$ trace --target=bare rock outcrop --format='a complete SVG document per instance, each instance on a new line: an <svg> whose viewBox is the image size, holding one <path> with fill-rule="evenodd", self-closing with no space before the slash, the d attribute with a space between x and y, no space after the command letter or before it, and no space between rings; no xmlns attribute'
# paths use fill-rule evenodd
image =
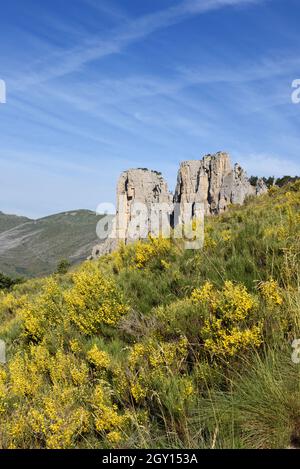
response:
<svg viewBox="0 0 300 469"><path fill-rule="evenodd" d="M116 239L128 242L136 240L138 238L147 238L148 234L151 230L151 226L152 220L150 214L151 209L155 209L156 204L172 204L172 196L168 190L167 184L160 173L156 171L145 169L132 169L122 173L117 186L117 203L116 226ZM140 226L133 225L131 231L131 223L134 217L135 221L140 216L141 218L141 232L138 228ZM147 232L143 232L145 225L147 228ZM143 212L143 208L146 208L147 212ZM139 211L142 213L137 213Z"/></svg>
<svg viewBox="0 0 300 469"><path fill-rule="evenodd" d="M162 211L168 214L169 226L175 227L180 224L189 223L197 214L197 209L206 215L214 215L224 212L230 204L243 204L247 196L253 195L260 195L266 192L267 188L263 180L259 179L256 186L251 185L246 173L239 164L232 166L229 155L223 151L213 155L206 155L200 160L185 161L180 165L174 197L168 190L167 184L159 172L142 168L129 170L122 173L117 184L117 210L110 234L104 243L94 248L92 257L98 257L103 254L115 250L120 241L127 243L146 238L150 232L155 233L154 220L158 219L160 215L156 211L161 211L162 204L166 208Z"/></svg>
<svg viewBox="0 0 300 469"><path fill-rule="evenodd" d="M120 242L127 244L134 241L147 238L148 234L154 230L153 221L155 218L155 211L158 204L164 204L170 208L170 219L173 205L172 202L172 195L168 190L167 184L159 172L143 168L128 170L122 173L117 184L117 208L116 215L111 232L107 239L102 245L98 245L94 247L91 258L95 258L112 251L116 249Z"/></svg>
<svg viewBox="0 0 300 469"><path fill-rule="evenodd" d="M267 189L262 180L259 180L257 187L251 185L245 171L237 164L232 167L229 155L223 152L220 152L214 155L207 155L201 160L184 161L180 166L174 198L174 202L180 204L178 223L185 219L185 208L188 204L199 203L203 203L204 209L206 215L212 215L221 213L225 211L229 204L243 204L247 196L265 193Z"/></svg>
<svg viewBox="0 0 300 469"><path fill-rule="evenodd" d="M255 191L255 195L259 196L264 194L268 192L268 188L263 178L259 178L256 185Z"/></svg>

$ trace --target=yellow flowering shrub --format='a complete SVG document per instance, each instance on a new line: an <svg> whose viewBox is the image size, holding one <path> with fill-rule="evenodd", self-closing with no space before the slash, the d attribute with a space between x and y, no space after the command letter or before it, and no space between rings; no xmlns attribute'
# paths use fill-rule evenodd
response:
<svg viewBox="0 0 300 469"><path fill-rule="evenodd" d="M10 315L14 314L21 308L25 305L28 299L27 295L22 295L17 297L14 293L11 292L7 293L0 291L0 315L4 313L9 313Z"/></svg>
<svg viewBox="0 0 300 469"><path fill-rule="evenodd" d="M118 433L124 429L128 423L129 417L127 413L121 413L116 404L112 403L112 395L111 391L108 387L107 383L99 384L95 387L91 403L92 403L95 427L98 432L106 435L112 432L118 432Z"/></svg>
<svg viewBox="0 0 300 469"><path fill-rule="evenodd" d="M268 306L270 307L274 307L282 305L283 301L283 298L278 284L279 283L272 279L269 280L264 282L259 283L259 289Z"/></svg>
<svg viewBox="0 0 300 469"><path fill-rule="evenodd" d="M246 319L251 311L257 306L257 302L254 299L252 295L248 293L246 287L243 285L237 284L233 284L233 282L227 281L224 285L222 298L220 303L223 315L230 320L238 321Z"/></svg>
<svg viewBox="0 0 300 469"><path fill-rule="evenodd" d="M36 296L33 300L26 302L20 310L18 315L23 319L24 323L25 334L31 338L37 340L42 338L49 329L49 327L53 327L62 322L63 318L62 296L60 287L54 278L51 277L45 281L41 294Z"/></svg>
<svg viewBox="0 0 300 469"><path fill-rule="evenodd" d="M208 281L202 286L203 287L193 290L191 297L193 302L196 303L202 302L202 303L210 301L211 302L215 296L214 288L212 283Z"/></svg>
<svg viewBox="0 0 300 469"><path fill-rule="evenodd" d="M88 409L79 404L87 390L89 382L87 365L83 363L77 363L68 356L64 357L62 350L45 362L40 362L41 358L45 356L42 346L31 348L30 354L24 356L18 355L9 363L9 371L10 379L9 383L10 395L25 399L25 402L31 402L28 412L24 413L22 400L18 400L13 415L9 418L13 421L9 431L9 439L11 447L26 447L26 441L33 439L40 442L39 444L48 448L69 448L74 446L77 437L90 430L90 414ZM48 372L51 378L51 384L48 379Z"/></svg>
<svg viewBox="0 0 300 469"><path fill-rule="evenodd" d="M218 244L217 241L210 236L209 235L205 235L204 246L207 249L212 249L216 248Z"/></svg>
<svg viewBox="0 0 300 469"><path fill-rule="evenodd" d="M209 312L209 318L206 319L200 334L204 341L204 347L211 354L215 356L223 356L227 357L234 356L250 347L259 347L262 342L262 324L254 322L254 314L257 308L257 303L253 297L247 291L245 286L226 281L222 290L218 291L214 289L211 283L207 282L199 289L193 291L192 296L193 301L207 305Z"/></svg>
<svg viewBox="0 0 300 469"><path fill-rule="evenodd" d="M138 402L144 400L147 395L148 388L145 382L143 382L143 378L142 377L138 377L138 378L132 381L130 388L131 393L135 401Z"/></svg>
<svg viewBox="0 0 300 469"><path fill-rule="evenodd" d="M186 358L188 349L188 343L186 337L182 337L177 342L162 342L158 344L151 340L147 344L138 343L133 346L130 352L128 360L130 368L133 370L141 366L156 369L159 367L176 367L180 366L181 361Z"/></svg>
<svg viewBox="0 0 300 469"><path fill-rule="evenodd" d="M22 414L19 414L18 418L16 418L9 422L7 422L7 432L9 440L8 448L10 449L14 449L18 448L20 443L24 441L26 433L28 429L28 425L27 416Z"/></svg>
<svg viewBox="0 0 300 469"><path fill-rule="evenodd" d="M171 268L171 264L163 259L161 259L161 265L164 270L169 270Z"/></svg>
<svg viewBox="0 0 300 469"><path fill-rule="evenodd" d="M129 354L128 361L132 377L130 387L131 394L136 402L142 402L146 397L148 392L151 388L156 380L180 371L184 366L188 351L188 340L182 336L179 340L172 342L162 342L158 343L151 340L144 344L138 343L133 346Z"/></svg>
<svg viewBox="0 0 300 469"><path fill-rule="evenodd" d="M82 386L86 384L87 384L89 377L88 366L83 362L79 363L81 364L75 364L77 363L72 364L71 368L70 369L70 374L74 385L78 386Z"/></svg>
<svg viewBox="0 0 300 469"><path fill-rule="evenodd" d="M75 354L81 352L82 348L78 340L77 339L73 339L69 341L70 350Z"/></svg>
<svg viewBox="0 0 300 469"><path fill-rule="evenodd" d="M122 438L122 434L118 431L112 431L107 434L107 440L114 446L118 445L121 442Z"/></svg>
<svg viewBox="0 0 300 469"><path fill-rule="evenodd" d="M221 239L225 242L227 242L231 240L232 238L232 234L230 229L226 229L228 230L223 230L221 233Z"/></svg>
<svg viewBox="0 0 300 469"><path fill-rule="evenodd" d="M137 268L140 269L146 267L149 262L154 258L160 258L164 256L171 250L172 246L170 239L165 238L161 237L155 238L149 236L149 242L145 242L139 241L135 244L135 257L134 261ZM168 268L168 263L161 259L161 264L163 268Z"/></svg>
<svg viewBox="0 0 300 469"><path fill-rule="evenodd" d="M35 362L31 360L30 355L26 354L22 355L17 353L10 361L8 366L10 379L10 391L13 395L21 397L31 397L37 394L44 384L43 380L43 376Z"/></svg>
<svg viewBox="0 0 300 469"><path fill-rule="evenodd" d="M84 408L80 407L73 411L68 414L67 419L65 414L63 417L56 417L55 422L50 425L50 430L46 438L46 447L49 449L67 449L73 446L73 441L79 436L83 435L87 431L88 427L89 415L87 411Z"/></svg>
<svg viewBox="0 0 300 469"><path fill-rule="evenodd" d="M208 222L205 223L204 232L204 248L210 250L212 250L216 248L218 244L217 240L215 239L215 235L214 228L212 224Z"/></svg>
<svg viewBox="0 0 300 469"><path fill-rule="evenodd" d="M115 326L121 317L125 315L129 310L128 306L124 303L113 281L105 278L101 273L98 267L95 263L87 263L79 270L72 275L73 287L65 292L64 297L66 304L68 314L71 320L83 333L88 335L99 332L102 324Z"/></svg>
<svg viewBox="0 0 300 469"><path fill-rule="evenodd" d="M132 348L130 352L128 361L131 368L134 368L139 361L146 356L147 352L147 346L141 343L136 343Z"/></svg>
<svg viewBox="0 0 300 469"><path fill-rule="evenodd" d="M49 371L51 360L49 351L47 348L44 344L40 344L38 345L30 345L29 347L30 355L29 353L30 360L35 366L37 370L43 373L45 373Z"/></svg>
<svg viewBox="0 0 300 469"><path fill-rule="evenodd" d="M49 372L53 385L58 383L67 385L72 383L79 386L88 383L89 379L89 372L87 364L85 362L78 359L73 355L69 354L65 354L63 350L59 350L52 358L51 356Z"/></svg>
<svg viewBox="0 0 300 469"><path fill-rule="evenodd" d="M217 291L209 281L205 283L202 288L193 290L191 298L195 302L206 303L213 312L219 311L225 319L242 320L246 318L248 314L257 304L252 295L250 295L244 285L234 284L230 281L225 281L222 292Z"/></svg>
<svg viewBox="0 0 300 469"><path fill-rule="evenodd" d="M172 343L162 343L159 347L150 345L149 350L148 360L151 367L154 368L162 366L171 367L178 363L177 360L180 361L185 359L187 354L187 342L186 338L181 338L178 342Z"/></svg>
<svg viewBox="0 0 300 469"><path fill-rule="evenodd" d="M111 367L112 377L112 385L115 392L121 399L123 402L128 401L130 392L130 385L128 377L126 371L125 367L120 364L121 363L114 361L116 362L113 362Z"/></svg>
<svg viewBox="0 0 300 469"><path fill-rule="evenodd" d="M7 387L6 385L7 375L6 371L2 368L1 369L1 364L0 366L0 414L5 411L5 400L7 393Z"/></svg>
<svg viewBox="0 0 300 469"><path fill-rule="evenodd" d="M255 348L260 346L262 342L262 329L261 325L257 325L242 330L238 327L231 327L227 331L221 320L216 320L209 322L208 320L202 332L204 336L206 336L204 344L206 349L213 355L218 356L234 356L241 352L245 351L249 348Z"/></svg>
<svg viewBox="0 0 300 469"><path fill-rule="evenodd" d="M44 437L46 442L46 447L50 449L61 449L73 447L74 442L78 436L82 435L88 431L90 426L90 416L88 410L77 403L76 392L73 387L63 386L53 386L52 393L43 399L42 417L41 421L43 424Z"/></svg>
<svg viewBox="0 0 300 469"><path fill-rule="evenodd" d="M106 369L109 367L110 363L110 359L109 355L105 352L100 350L99 349L96 344L88 351L87 355L88 361L97 368L102 369Z"/></svg>

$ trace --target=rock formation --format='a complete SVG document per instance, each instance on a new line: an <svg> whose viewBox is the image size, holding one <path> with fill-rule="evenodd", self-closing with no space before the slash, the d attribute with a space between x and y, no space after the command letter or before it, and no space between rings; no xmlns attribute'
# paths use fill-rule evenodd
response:
<svg viewBox="0 0 300 469"><path fill-rule="evenodd" d="M92 258L98 257L103 254L108 252L112 252L121 240L127 244L138 239L146 239L149 233L154 231L156 226L153 226L157 204L165 204L166 208L169 207L169 212L172 213L172 194L168 191L168 187L162 176L159 172L142 168L128 170L122 173L117 184L117 208L116 215L111 232L104 244L95 246L92 253Z"/></svg>
<svg viewBox="0 0 300 469"><path fill-rule="evenodd" d="M134 241L138 238L147 238L148 234L152 228L151 224L150 209L155 208L155 204L166 204L170 205L172 202L172 196L168 189L167 183L164 180L161 173L146 169L132 169L122 173L117 186L117 204L116 227L116 237L120 240ZM134 229L140 227L133 225L131 230L131 223L134 217L136 220L140 215L141 223L141 231ZM147 228L146 232L142 231L145 224ZM147 209L147 212L143 213L143 207ZM142 213L137 213L138 210Z"/></svg>
<svg viewBox="0 0 300 469"><path fill-rule="evenodd" d="M178 221L179 223L185 220L185 210L186 204L203 203L205 215L212 215L221 213L225 211L229 204L243 204L247 196L252 195L259 195L267 191L267 188L262 180L258 180L257 187L251 185L244 170L237 163L232 169L229 154L220 152L214 155L207 155L201 160L184 161L180 166L174 198L174 202L180 205Z"/></svg>
<svg viewBox="0 0 300 469"><path fill-rule="evenodd" d="M256 185L255 190L255 195L259 196L265 194L267 191L268 193L268 188L263 178L259 178Z"/></svg>
<svg viewBox="0 0 300 469"><path fill-rule="evenodd" d="M197 207L201 206L206 215L214 215L224 212L230 204L243 204L247 196L254 195L261 195L268 190L262 178L258 180L256 187L251 185L245 171L237 164L232 168L229 154L222 152L213 155L208 155L199 160L186 161L180 164L174 198L168 190L167 184L159 172L146 169L132 169L122 173L117 186L117 211L111 233L105 243L95 247L91 257L97 257L103 253L113 251L121 240L127 243L140 239L147 238L149 233L155 231L153 224L153 215L160 215L156 211L157 204L164 204L165 210L169 216L169 225L173 226L183 223L189 223L197 214Z"/></svg>

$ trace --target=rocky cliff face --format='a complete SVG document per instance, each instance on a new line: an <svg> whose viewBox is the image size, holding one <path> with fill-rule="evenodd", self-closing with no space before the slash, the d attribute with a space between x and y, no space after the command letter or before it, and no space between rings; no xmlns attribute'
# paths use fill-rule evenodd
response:
<svg viewBox="0 0 300 469"><path fill-rule="evenodd" d="M114 251L121 240L127 244L138 239L147 238L149 233L153 231L153 215L157 204L166 204L172 210L173 195L168 191L167 184L159 172L151 170L139 168L140 169L131 169L122 173L117 184L117 210L111 233L105 243L95 246L92 253L92 258L96 258L105 253Z"/></svg>
<svg viewBox="0 0 300 469"><path fill-rule="evenodd" d="M206 215L218 214L224 212L229 204L243 204L247 196L264 193L268 189L260 179L256 188L250 184L246 173L238 164L232 167L229 155L221 152L214 155L207 155L201 160L186 161L181 164L178 174L177 184L174 196L174 202L180 204L179 217L179 222L183 221L185 217L186 204L200 203L204 203L204 210Z"/></svg>
<svg viewBox="0 0 300 469"><path fill-rule="evenodd" d="M132 241L138 238L146 238L151 229L150 209L155 207L155 204L172 204L172 196L168 189L167 184L160 173L146 169L131 169L121 174L117 187L117 204L116 227L116 237L123 240ZM131 230L131 224L133 217L140 217L141 221L148 227L147 232L140 231L134 229L139 227L133 224ZM143 207L147 209L147 213L143 213ZM139 211L142 213L137 213Z"/></svg>
<svg viewBox="0 0 300 469"><path fill-rule="evenodd" d="M267 188L262 179L258 180L256 188L251 185L244 170L237 163L233 168L228 153L220 152L214 155L206 155L200 160L185 161L180 165L174 197L168 190L167 184L159 172L146 169L132 169L122 173L117 186L117 211L111 234L104 244L95 247L92 257L96 257L106 252L112 252L121 241L128 243L137 239L146 238L149 232L153 232L153 219L150 215L150 210L155 213L156 204L164 204L169 207L170 221L173 225L190 222L193 217L198 214L192 208L200 203L206 215L214 215L224 212L230 204L243 204L248 195L260 195L266 192ZM137 219L141 220L141 227L137 221ZM143 207L146 207L146 213L143 212Z"/></svg>

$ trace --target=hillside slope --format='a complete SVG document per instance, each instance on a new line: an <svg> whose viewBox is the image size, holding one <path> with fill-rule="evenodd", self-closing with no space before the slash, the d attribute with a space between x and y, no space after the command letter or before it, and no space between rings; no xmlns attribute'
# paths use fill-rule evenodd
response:
<svg viewBox="0 0 300 469"><path fill-rule="evenodd" d="M4 214L4 213L0 211L0 233L4 232L13 228L17 226L31 221L29 218L25 217L7 214Z"/></svg>
<svg viewBox="0 0 300 469"><path fill-rule="evenodd" d="M94 212L86 210L78 210L58 214L35 220L0 214L0 272L7 274L28 277L46 275L54 272L58 263L63 258L67 258L72 264L86 259L91 252L92 248L99 240L96 235L96 225L101 216L96 216Z"/></svg>
<svg viewBox="0 0 300 469"><path fill-rule="evenodd" d="M181 240L154 239L124 247L95 261L87 261L65 275L56 274L44 279L32 279L13 288L11 292L0 292L0 338L6 342L7 364L0 366L0 407L1 419L0 448L283 448L300 446L300 379L299 350L291 345L300 335L300 182L282 189L271 188L268 194L256 199L249 199L244 207L232 206L225 214L206 220L205 247L201 250L185 250Z"/></svg>

